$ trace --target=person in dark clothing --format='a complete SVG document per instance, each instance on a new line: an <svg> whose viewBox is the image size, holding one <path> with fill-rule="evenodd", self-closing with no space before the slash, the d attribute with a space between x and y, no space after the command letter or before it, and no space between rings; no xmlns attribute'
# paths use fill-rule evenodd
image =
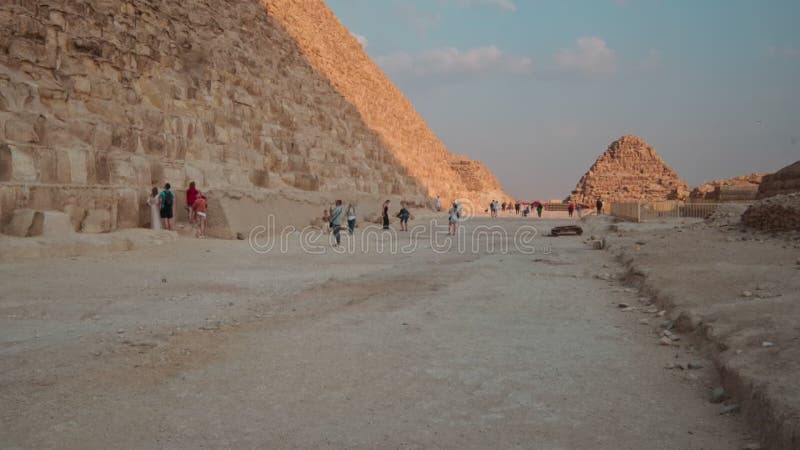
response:
<svg viewBox="0 0 800 450"><path fill-rule="evenodd" d="M599 197L596 202L596 207L598 216L599 215L601 215L603 211L603 202Z"/></svg>
<svg viewBox="0 0 800 450"><path fill-rule="evenodd" d="M570 218L572 218L575 207L576 206L572 203L569 203L568 208L568 214Z"/></svg>
<svg viewBox="0 0 800 450"><path fill-rule="evenodd" d="M331 212L330 224L336 241L336 246L340 245L341 241L342 219L344 214L341 200L336 200L335 205Z"/></svg>
<svg viewBox="0 0 800 450"><path fill-rule="evenodd" d="M386 200L383 205L382 220L383 218L383 229L387 230L388 228L389 230L389 208L390 200Z"/></svg>
<svg viewBox="0 0 800 450"><path fill-rule="evenodd" d="M163 223L162 228L166 230L172 230L172 224L174 212L173 206L175 197L171 190L170 183L166 183L163 190L160 195L160 217Z"/></svg>
<svg viewBox="0 0 800 450"><path fill-rule="evenodd" d="M519 215L520 213L521 204L518 200L514 205L514 207L516 215Z"/></svg>

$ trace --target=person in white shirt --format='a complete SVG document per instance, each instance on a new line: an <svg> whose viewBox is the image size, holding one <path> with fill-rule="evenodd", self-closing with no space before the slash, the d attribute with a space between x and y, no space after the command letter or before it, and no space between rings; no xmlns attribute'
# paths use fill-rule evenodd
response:
<svg viewBox="0 0 800 450"><path fill-rule="evenodd" d="M355 205L351 201L348 205L346 213L347 215L347 222L349 234L353 236L357 218Z"/></svg>

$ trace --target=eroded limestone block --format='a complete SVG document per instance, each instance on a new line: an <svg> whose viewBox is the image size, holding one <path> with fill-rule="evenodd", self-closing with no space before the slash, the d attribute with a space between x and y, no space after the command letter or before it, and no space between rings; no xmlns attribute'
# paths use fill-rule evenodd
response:
<svg viewBox="0 0 800 450"><path fill-rule="evenodd" d="M68 215L59 211L41 211L30 209L19 209L14 211L12 218L8 225L3 230L5 234L18 237L35 237L40 236L57 238L72 234L74 231L72 224Z"/></svg>
<svg viewBox="0 0 800 450"><path fill-rule="evenodd" d="M140 197L136 190L132 189L126 189L118 191L117 216L117 228L133 228L141 226L139 216L141 207L139 205L144 204L144 200L140 201Z"/></svg>
<svg viewBox="0 0 800 450"><path fill-rule="evenodd" d="M81 225L81 232L86 233L104 233L112 231L113 227L111 215L109 211L105 209L89 209Z"/></svg>
<svg viewBox="0 0 800 450"><path fill-rule="evenodd" d="M32 182L38 180L38 174L33 157L29 152L13 145L8 144L0 146L0 181Z"/></svg>
<svg viewBox="0 0 800 450"><path fill-rule="evenodd" d="M41 231L40 235L46 237L53 237L55 238L67 236L73 234L75 231L69 217L66 213L59 211L41 211L42 216ZM38 229L34 228L33 232L38 232ZM35 221L34 227L39 226Z"/></svg>
<svg viewBox="0 0 800 450"><path fill-rule="evenodd" d="M36 213L36 211L31 209L22 209L14 211L10 222L3 228L3 233L11 236L22 237L30 237L29 233L32 227Z"/></svg>
<svg viewBox="0 0 800 450"><path fill-rule="evenodd" d="M67 152L70 166L70 175L69 179L72 183L85 184L87 181L87 168L86 151L79 149L68 149Z"/></svg>
<svg viewBox="0 0 800 450"><path fill-rule="evenodd" d="M5 137L10 141L22 143L39 143L39 137L34 126L35 122L24 120L10 119L5 122Z"/></svg>

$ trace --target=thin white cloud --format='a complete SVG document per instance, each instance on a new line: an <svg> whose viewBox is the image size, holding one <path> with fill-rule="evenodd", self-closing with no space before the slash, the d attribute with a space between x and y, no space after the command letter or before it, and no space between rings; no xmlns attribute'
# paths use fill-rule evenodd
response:
<svg viewBox="0 0 800 450"><path fill-rule="evenodd" d="M419 10L415 3L398 3L396 6L398 15L405 21L411 24L419 37L426 37L429 31L437 27L441 21L441 12L429 13Z"/></svg>
<svg viewBox="0 0 800 450"><path fill-rule="evenodd" d="M411 54L406 52L398 52L376 58L378 65L391 74L421 78L441 76L445 77L488 74L512 74L521 75L531 73L533 69L533 61L527 57L508 54L493 45L462 50L450 47L430 49Z"/></svg>
<svg viewBox="0 0 800 450"><path fill-rule="evenodd" d="M368 44L368 39L363 35L356 33L351 33L353 36L359 43L363 48L367 48Z"/></svg>
<svg viewBox="0 0 800 450"><path fill-rule="evenodd" d="M768 54L773 57L778 57L788 59L794 59L800 57L800 49L795 47L785 46L781 47L769 46L768 49Z"/></svg>
<svg viewBox="0 0 800 450"><path fill-rule="evenodd" d="M513 12L517 11L517 7L514 0L459 0L459 3L466 6L490 6L498 8L504 11Z"/></svg>
<svg viewBox="0 0 800 450"><path fill-rule="evenodd" d="M603 39L596 37L582 37L577 40L575 47L561 49L553 56L558 67L564 72L577 74L589 77L604 77L614 74L617 70L617 59L616 52L608 47L607 43Z"/></svg>
<svg viewBox="0 0 800 450"><path fill-rule="evenodd" d="M656 72L661 71L664 67L664 59L663 52L657 49L650 49L646 56L640 61L639 66L639 70L646 72Z"/></svg>

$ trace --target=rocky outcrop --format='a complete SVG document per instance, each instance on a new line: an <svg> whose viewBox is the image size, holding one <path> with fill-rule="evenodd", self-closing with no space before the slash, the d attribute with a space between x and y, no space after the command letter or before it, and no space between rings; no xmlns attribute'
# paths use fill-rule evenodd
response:
<svg viewBox="0 0 800 450"><path fill-rule="evenodd" d="M755 199L760 185L765 174L761 173L753 173L751 174L725 179L714 180L700 185L694 188L691 192L689 198L696 201L724 201L751 200Z"/></svg>
<svg viewBox="0 0 800 450"><path fill-rule="evenodd" d="M145 200L149 187L169 182L180 188L193 179L203 190L337 193L341 195L401 196L420 203L433 195L470 197L476 193L465 188L458 173L451 169L447 151L401 93L387 80L321 0L138 1L44 0L4 2L0 8L0 225L8 222L16 208L66 211L79 231L90 211L101 209L109 213L96 222L113 229L140 226L148 220Z"/></svg>
<svg viewBox="0 0 800 450"><path fill-rule="evenodd" d="M638 136L626 135L612 143L579 181L575 189L569 197L570 201L593 205L599 197L607 202L641 200L685 200L689 194L688 186L680 179L675 171L664 162L654 149Z"/></svg>
<svg viewBox="0 0 800 450"><path fill-rule="evenodd" d="M781 169L773 174L765 176L759 188L758 194L758 198L761 199L781 194L788 194L800 192L800 160L794 163Z"/></svg>

